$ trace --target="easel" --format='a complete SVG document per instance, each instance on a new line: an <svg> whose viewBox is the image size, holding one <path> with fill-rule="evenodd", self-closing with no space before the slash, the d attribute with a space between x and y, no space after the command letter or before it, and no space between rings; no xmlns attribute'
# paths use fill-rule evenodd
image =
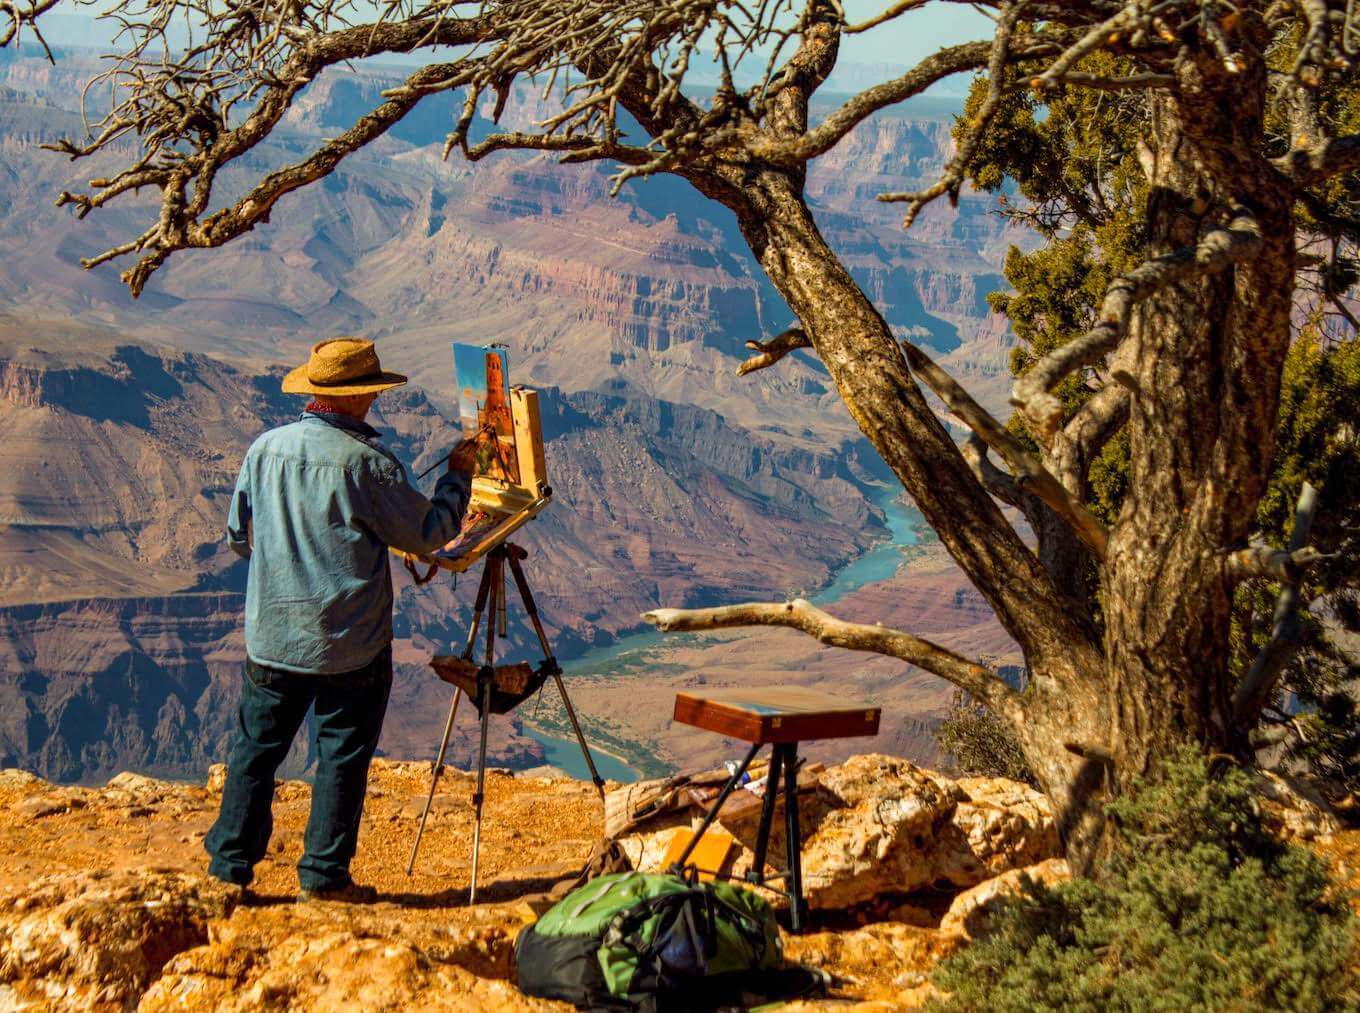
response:
<svg viewBox="0 0 1360 1013"><path fill-rule="evenodd" d="M477 780L473 800L475 819L469 903L474 903L477 889L480 834L484 796L488 728L491 712L506 713L538 691L549 677L554 680L597 791L603 800L604 782L598 772L562 679L562 670L552 651L522 567L528 551L509 542L502 542L486 554L467 640L462 659L471 661L482 620L487 616L484 662L476 671L474 704L480 716ZM543 658L526 689L511 693L495 688L496 638L506 636L507 596L504 578L507 564L542 650ZM456 714L464 689L457 683L432 774L430 788L408 863L407 876L412 874L446 752Z"/></svg>

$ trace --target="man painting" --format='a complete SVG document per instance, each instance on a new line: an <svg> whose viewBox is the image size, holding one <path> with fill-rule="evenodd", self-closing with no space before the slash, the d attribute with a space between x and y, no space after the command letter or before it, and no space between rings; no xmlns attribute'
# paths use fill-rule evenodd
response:
<svg viewBox="0 0 1360 1013"><path fill-rule="evenodd" d="M375 890L352 882L348 869L356 847L370 761L377 746L392 680L392 588L387 547L422 554L435 550L457 534L469 500L475 447L466 441L455 448L430 500L411 485L403 468L364 419L379 393L406 383L406 377L382 370L372 341L340 337L316 344L307 363L285 376L282 391L313 398L299 420L261 435L246 453L231 504L226 534L231 548L249 560L245 625L247 659L235 741L230 756L218 819L205 840L212 876L245 889L271 837L274 777L309 709L314 709L316 771L302 857L297 867L302 899L373 901Z"/></svg>

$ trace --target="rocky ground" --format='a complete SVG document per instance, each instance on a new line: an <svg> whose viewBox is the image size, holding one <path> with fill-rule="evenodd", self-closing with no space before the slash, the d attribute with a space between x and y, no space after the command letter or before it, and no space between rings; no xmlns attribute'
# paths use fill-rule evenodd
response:
<svg viewBox="0 0 1360 1013"><path fill-rule="evenodd" d="M395 1009L511 1010L555 1007L520 995L514 987L514 936L551 902L550 891L579 870L604 832L604 809L589 785L555 774L489 774L479 904L466 904L472 823L470 775L446 768L414 877L403 872L424 796L428 765L380 760L374 764L355 876L381 890L377 904L295 903L295 872L309 800L306 783L280 782L273 844L246 899L206 876L202 840L216 813L222 769L203 786L123 774L95 788L57 786L15 769L0 775L0 1009ZM834 983L827 998L789 1008L881 1010L915 1008L927 994L933 965L985 928L990 902L1017 882L1021 869L1046 882L1066 878L1049 807L1042 797L1015 782L982 778L952 780L897 758L862 754L833 767L808 766L799 806L806 828L805 865L813 922L810 932L784 938L789 958L827 970ZM621 849L638 868L656 868L669 840L689 826L695 811L680 806L620 832ZM721 827L738 841L730 868L749 867L753 804L740 793ZM1360 833L1331 836L1323 847L1349 878L1360 852ZM639 793L670 791L669 783L611 788L611 824Z"/></svg>
<svg viewBox="0 0 1360 1013"><path fill-rule="evenodd" d="M207 785L166 782L124 773L100 788L59 787L17 770L0 777L0 1007L138 1009L390 1008L515 1009L547 1005L524 999L511 985L514 936L545 902L544 893L580 868L603 831L603 807L588 784L555 776L489 774L482 848L482 893L476 906L467 906L471 776L448 768L442 779L415 876L403 874L423 798L428 765L378 760L374 766L355 876L380 888L379 904L294 904L295 872L309 800L306 783L280 782L272 851L258 868L257 901L241 903L206 874L201 842L216 813L220 767ZM883 757L859 757L822 773L826 786L807 793L809 887L816 910L812 932L786 940L790 957L826 968L837 980L831 1004L900 1009L917 995L932 964L961 943L962 935L937 926L959 884L985 880L996 871L1050 857L1056 844L1043 801L1006 781L980 791ZM634 849L690 818L683 814L631 832L623 841ZM875 784L897 802L877 835L864 830L888 811L867 804L866 791ZM896 876L904 886L931 884L910 903L880 888ZM998 809L1007 791L1026 794L1013 814ZM749 830L738 819L730 828L739 839ZM911 884L902 870L922 860Z"/></svg>

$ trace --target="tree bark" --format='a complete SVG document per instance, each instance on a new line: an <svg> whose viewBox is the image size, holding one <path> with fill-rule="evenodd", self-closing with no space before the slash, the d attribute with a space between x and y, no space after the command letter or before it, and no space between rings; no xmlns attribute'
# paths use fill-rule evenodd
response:
<svg viewBox="0 0 1360 1013"><path fill-rule="evenodd" d="M1266 238L1260 254L1237 266L1198 273L1169 284L1134 312L1120 359L1132 364L1130 485L1137 490L1112 531L1107 559L1098 567L1105 624L1102 636L1069 594L1082 559L1040 559L1021 542L926 402L890 329L822 238L802 196L801 177L768 165L727 167L691 182L735 211L745 239L795 314L859 427L914 499L942 542L1022 649L1031 672L1030 687L1000 707L1056 810L1066 851L1078 869L1089 869L1106 848L1103 805L1182 742L1227 749L1232 727L1228 640L1231 582L1222 563L1225 551L1245 541L1267 479L1283 358L1288 348L1294 253L1291 208L1265 163L1249 153L1263 150L1264 62L1258 59L1239 75L1211 63L1186 65L1179 96L1156 98L1151 146L1148 257L1195 246L1201 235L1247 209ZM1074 540L1046 531L1049 547Z"/></svg>
<svg viewBox="0 0 1360 1013"><path fill-rule="evenodd" d="M1148 771L1156 759L1183 741L1226 750L1232 732L1229 634L1231 585L1222 562L1225 551L1246 543L1271 463L1282 364L1289 344L1294 267L1294 230L1289 199L1255 153L1264 150L1265 67L1259 55L1235 75L1213 60L1187 61L1179 69L1179 97L1155 97L1145 166L1150 178L1148 253L1152 256L1189 245L1232 206L1245 207L1258 221L1264 244L1254 257L1226 271L1175 281L1142 304L1130 330L1126 361L1135 379L1129 422L1131 495L1112 535L1109 556L1102 572L1108 695L1113 707L1109 744L1120 784Z"/></svg>

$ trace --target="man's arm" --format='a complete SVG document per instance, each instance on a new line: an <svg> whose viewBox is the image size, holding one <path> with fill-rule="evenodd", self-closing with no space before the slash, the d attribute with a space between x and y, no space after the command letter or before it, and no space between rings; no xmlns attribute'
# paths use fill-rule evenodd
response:
<svg viewBox="0 0 1360 1013"><path fill-rule="evenodd" d="M371 484L369 516L364 520L382 542L392 548L421 555L428 555L455 537L460 529L471 495L471 474L453 469L439 478L432 498L428 499L410 484L400 464L379 474Z"/></svg>
<svg viewBox="0 0 1360 1013"><path fill-rule="evenodd" d="M249 485L249 453L243 462L232 497L227 524L227 542L230 548L243 558L249 559L252 551L250 529L252 516Z"/></svg>

